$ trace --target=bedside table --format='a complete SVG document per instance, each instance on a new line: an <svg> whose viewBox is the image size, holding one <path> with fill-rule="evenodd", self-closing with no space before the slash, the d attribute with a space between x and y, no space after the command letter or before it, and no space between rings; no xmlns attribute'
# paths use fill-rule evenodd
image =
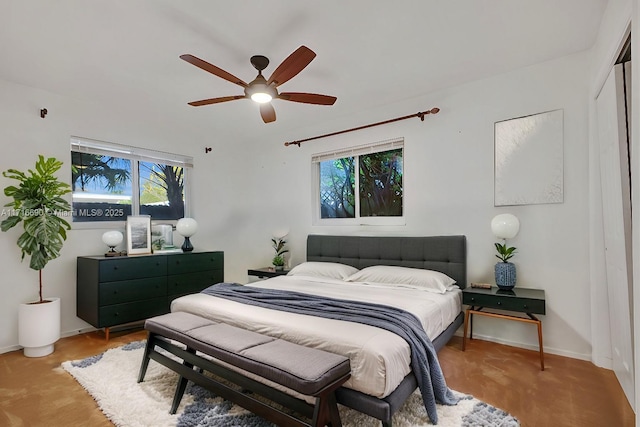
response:
<svg viewBox="0 0 640 427"><path fill-rule="evenodd" d="M545 314L545 290L526 288L517 288L507 291L494 287L487 289L466 287L463 291L463 304L469 305L465 313L463 343L462 350L465 351L467 331L470 330L469 339L472 339L473 328L472 319L473 314L503 319L520 321L537 325L541 367L544 371L544 359L542 329L542 323L534 314ZM523 317L510 314L506 314L483 311L485 308L502 310L518 313L524 313L529 317Z"/></svg>
<svg viewBox="0 0 640 427"><path fill-rule="evenodd" d="M288 270L279 270L277 271L272 268L266 267L261 268L251 269L248 270L248 275L256 276L260 278L270 278L285 275L290 271Z"/></svg>

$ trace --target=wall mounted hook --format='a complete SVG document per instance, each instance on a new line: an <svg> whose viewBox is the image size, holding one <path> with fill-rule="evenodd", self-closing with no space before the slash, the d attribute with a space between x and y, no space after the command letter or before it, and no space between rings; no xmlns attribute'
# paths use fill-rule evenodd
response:
<svg viewBox="0 0 640 427"><path fill-rule="evenodd" d="M205 154L211 152L212 150L212 148L210 147L205 147Z"/></svg>
<svg viewBox="0 0 640 427"><path fill-rule="evenodd" d="M46 116L48 112L46 108L44 108L40 110L40 116L41 118L45 118L45 116Z"/></svg>

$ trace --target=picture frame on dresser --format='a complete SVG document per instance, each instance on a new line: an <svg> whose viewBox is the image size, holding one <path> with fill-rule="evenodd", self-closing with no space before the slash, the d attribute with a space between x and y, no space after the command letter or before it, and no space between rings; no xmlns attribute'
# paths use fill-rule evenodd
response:
<svg viewBox="0 0 640 427"><path fill-rule="evenodd" d="M152 252L151 239L151 217L148 215L142 215L140 216L128 216L126 225L127 241L127 254L132 255L149 254Z"/></svg>

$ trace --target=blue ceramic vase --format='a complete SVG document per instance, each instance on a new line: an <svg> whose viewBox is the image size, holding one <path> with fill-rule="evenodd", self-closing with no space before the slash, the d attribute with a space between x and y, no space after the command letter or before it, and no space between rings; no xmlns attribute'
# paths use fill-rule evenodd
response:
<svg viewBox="0 0 640 427"><path fill-rule="evenodd" d="M516 282L516 269L514 264L510 262L499 262L495 264L495 277L496 285L501 289L506 290L510 290L515 286Z"/></svg>

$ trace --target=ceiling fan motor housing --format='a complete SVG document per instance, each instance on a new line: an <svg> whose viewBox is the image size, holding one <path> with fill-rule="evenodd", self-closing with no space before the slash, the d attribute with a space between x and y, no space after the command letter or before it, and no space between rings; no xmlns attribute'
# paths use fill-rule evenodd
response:
<svg viewBox="0 0 640 427"><path fill-rule="evenodd" d="M264 70L268 65L270 60L266 57L261 55L255 55L250 58L250 60L251 64L260 72Z"/></svg>

